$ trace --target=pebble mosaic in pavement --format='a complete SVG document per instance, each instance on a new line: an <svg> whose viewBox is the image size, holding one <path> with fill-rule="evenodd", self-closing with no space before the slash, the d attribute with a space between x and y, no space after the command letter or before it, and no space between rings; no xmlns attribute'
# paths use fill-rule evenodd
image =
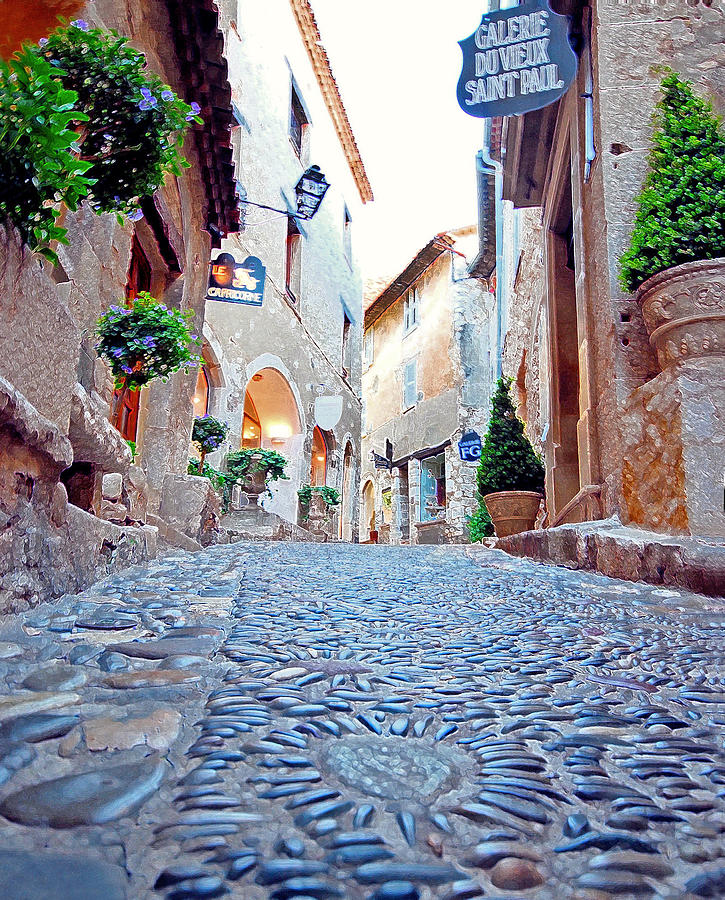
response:
<svg viewBox="0 0 725 900"><path fill-rule="evenodd" d="M476 897L593 900L612 897L709 898L725 896L725 692L722 600L557 569L467 548L358 547L345 545L241 544L167 558L145 569L129 570L80 595L49 603L0 624L0 824L0 896L7 900L192 900L219 897L270 900L463 900Z"/></svg>

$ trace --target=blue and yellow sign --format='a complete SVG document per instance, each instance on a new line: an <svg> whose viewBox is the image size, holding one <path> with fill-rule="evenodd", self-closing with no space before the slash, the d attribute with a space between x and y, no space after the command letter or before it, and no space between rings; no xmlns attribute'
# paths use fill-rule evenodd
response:
<svg viewBox="0 0 725 900"><path fill-rule="evenodd" d="M263 303L266 269L257 257L249 256L242 263L237 262L233 254L229 252L220 252L211 263L207 299L261 307Z"/></svg>

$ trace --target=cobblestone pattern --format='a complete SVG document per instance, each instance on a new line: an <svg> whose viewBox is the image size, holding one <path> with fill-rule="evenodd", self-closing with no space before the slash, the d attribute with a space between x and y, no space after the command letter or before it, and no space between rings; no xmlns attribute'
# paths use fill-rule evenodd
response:
<svg viewBox="0 0 725 900"><path fill-rule="evenodd" d="M229 547L165 561L142 576L115 579L46 618L36 609L0 648L11 696L0 699L1 813L7 820L0 870L28 877L35 893L12 894L11 875L0 876L3 897L44 897L41 880L70 871L59 854L75 854L73 883L90 885L84 893L52 897L181 899L211 897L382 900L496 898L717 897L725 893L723 605L717 600L533 564L492 553L490 564L475 563L460 549L257 544ZM139 641L115 637L95 656L87 656L91 622L109 629L133 625Z"/></svg>

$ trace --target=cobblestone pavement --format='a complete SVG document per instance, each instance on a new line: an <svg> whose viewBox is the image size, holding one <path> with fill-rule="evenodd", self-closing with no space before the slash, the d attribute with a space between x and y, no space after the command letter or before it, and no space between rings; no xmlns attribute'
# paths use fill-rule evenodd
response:
<svg viewBox="0 0 725 900"><path fill-rule="evenodd" d="M723 604L716 600L543 566L466 548L395 548L334 545L241 544L166 558L145 570L125 572L80 595L24 613L0 627L0 823L0 896L5 900L190 900L207 897L385 900L490 898L725 897L725 797Z"/></svg>

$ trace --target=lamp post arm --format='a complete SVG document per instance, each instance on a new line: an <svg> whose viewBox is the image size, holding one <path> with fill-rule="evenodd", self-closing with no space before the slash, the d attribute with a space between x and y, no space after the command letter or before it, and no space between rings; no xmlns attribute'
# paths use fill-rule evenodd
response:
<svg viewBox="0 0 725 900"><path fill-rule="evenodd" d="M249 205L266 210L276 212L294 218L304 219L307 218L296 213L293 213L288 210L282 210L266 205L257 203L244 199L240 199L239 202L244 204Z"/></svg>

